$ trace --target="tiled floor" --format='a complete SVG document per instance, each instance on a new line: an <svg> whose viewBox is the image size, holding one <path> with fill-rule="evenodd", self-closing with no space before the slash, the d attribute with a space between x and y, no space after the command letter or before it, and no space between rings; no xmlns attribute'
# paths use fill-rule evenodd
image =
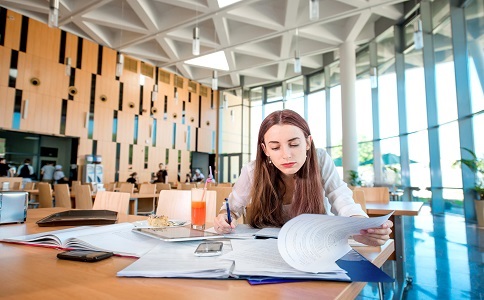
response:
<svg viewBox="0 0 484 300"><path fill-rule="evenodd" d="M405 235L405 243L407 273L412 279L412 284L407 286L402 299L473 299L484 300L484 229L480 229L474 224L466 224L462 216L449 214L436 216L432 215L428 206L424 206L418 217L404 217ZM372 299L378 299L378 290L376 284L370 283L364 289L357 298L361 300ZM392 284L384 285L385 294L384 298L389 299L393 298ZM391 276L392 272L392 264L387 262L382 268Z"/></svg>

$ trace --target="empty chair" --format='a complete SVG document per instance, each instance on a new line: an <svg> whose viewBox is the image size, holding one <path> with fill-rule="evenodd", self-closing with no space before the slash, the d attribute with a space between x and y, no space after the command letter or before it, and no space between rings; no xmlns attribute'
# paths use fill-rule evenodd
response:
<svg viewBox="0 0 484 300"><path fill-rule="evenodd" d="M23 190L34 190L35 188L35 182L26 182L24 186Z"/></svg>
<svg viewBox="0 0 484 300"><path fill-rule="evenodd" d="M71 191L75 196L77 188L78 187L82 184L81 183L80 181L72 181L71 186Z"/></svg>
<svg viewBox="0 0 484 300"><path fill-rule="evenodd" d="M388 187L355 187L353 191L357 190L361 190L364 191L365 198L365 202L368 203L382 203L384 204L389 202L390 198L390 196Z"/></svg>
<svg viewBox="0 0 484 300"><path fill-rule="evenodd" d="M190 189L195 188L197 187L196 183L186 183L178 185L179 189L184 190L192 190Z"/></svg>
<svg viewBox="0 0 484 300"><path fill-rule="evenodd" d="M169 219L184 220L191 221L191 191L185 190L162 190L159 197L158 202L158 206L156 212L157 215L166 215ZM205 196L206 202L206 223L212 223L216 215L215 213L216 199L216 191L207 191Z"/></svg>
<svg viewBox="0 0 484 300"><path fill-rule="evenodd" d="M53 201L51 185L49 183L45 182L41 182L37 184L39 192L39 198L38 196L39 202L39 208L49 208L53 207Z"/></svg>
<svg viewBox="0 0 484 300"><path fill-rule="evenodd" d="M146 215L154 214L155 213L156 205L156 199L158 198L151 196L153 197L139 198L137 200L138 204L137 209L137 214ZM139 194L153 194L153 196L156 192L156 184L144 183L142 185L141 183L139 190Z"/></svg>
<svg viewBox="0 0 484 300"><path fill-rule="evenodd" d="M105 191L114 191L116 183L115 182L112 182L104 184L104 187Z"/></svg>
<svg viewBox="0 0 484 300"><path fill-rule="evenodd" d="M134 184L125 182L121 183L120 182L119 190L117 191L124 193L133 193L134 189Z"/></svg>
<svg viewBox="0 0 484 300"><path fill-rule="evenodd" d="M68 184L55 184L54 187L55 207L63 207L71 209L72 207L70 196L70 193Z"/></svg>
<svg viewBox="0 0 484 300"><path fill-rule="evenodd" d="M93 203L91 193L91 186L86 184L87 185L79 185L76 190L75 197L76 207L77 209L81 209L88 210L93 208Z"/></svg>
<svg viewBox="0 0 484 300"><path fill-rule="evenodd" d="M21 182L12 182L10 185L10 190L17 191L21 190L22 186L21 188Z"/></svg>
<svg viewBox="0 0 484 300"><path fill-rule="evenodd" d="M356 204L357 203L361 205L362 210L366 212L366 206L365 193L363 190L359 189L355 189L354 191L353 189L353 198Z"/></svg>
<svg viewBox="0 0 484 300"><path fill-rule="evenodd" d="M171 184L169 183L155 183L156 187L156 191L157 195L161 190L171 190Z"/></svg>
<svg viewBox="0 0 484 300"><path fill-rule="evenodd" d="M128 213L130 198L130 193L117 192L99 191L96 195L95 201L94 202L93 209L98 210L104 210L102 209L116 211L120 214L124 214L127 215Z"/></svg>

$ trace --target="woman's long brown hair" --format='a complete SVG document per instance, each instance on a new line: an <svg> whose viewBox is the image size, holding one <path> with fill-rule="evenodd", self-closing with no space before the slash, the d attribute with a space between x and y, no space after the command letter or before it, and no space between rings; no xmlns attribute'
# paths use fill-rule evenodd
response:
<svg viewBox="0 0 484 300"><path fill-rule="evenodd" d="M301 168L294 176L296 182L290 215L286 216L283 211L283 200L286 190L282 176L282 172L270 163L262 148L265 133L274 125L292 125L301 129L306 139L311 135L310 130L306 121L298 114L291 110L280 110L272 113L265 118L261 124L258 136L258 145L254 173L254 179L251 191L251 201L250 208L247 215L249 224L254 227L258 228L275 226L280 227L284 224L288 217L291 218L304 213L312 213L317 214L324 213L323 198L323 184L321 176L321 168L318 163L317 153L313 142L311 141L310 148L307 152L307 157L305 162Z"/></svg>

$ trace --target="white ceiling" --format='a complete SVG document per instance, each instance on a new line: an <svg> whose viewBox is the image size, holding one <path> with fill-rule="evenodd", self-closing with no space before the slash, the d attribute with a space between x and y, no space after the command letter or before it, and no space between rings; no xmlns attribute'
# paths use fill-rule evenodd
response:
<svg viewBox="0 0 484 300"><path fill-rule="evenodd" d="M200 31L201 47L200 56L221 51L226 55L229 71L218 70L220 88L229 88L240 86L240 77L244 76L245 87L254 86L282 80L296 76L293 65L295 49L299 48L304 74L312 72L323 67L322 54L336 50L344 41L353 41L357 46L370 41L375 35L375 20L388 25L399 22L403 17L403 0L319 0L320 15L317 21L309 21L309 0L243 0L221 8L216 0L60 0L59 28L170 71L207 85L211 84L212 69L189 65L184 62L192 57L192 29L198 24ZM47 23L49 0L0 0L0 5L29 17Z"/></svg>

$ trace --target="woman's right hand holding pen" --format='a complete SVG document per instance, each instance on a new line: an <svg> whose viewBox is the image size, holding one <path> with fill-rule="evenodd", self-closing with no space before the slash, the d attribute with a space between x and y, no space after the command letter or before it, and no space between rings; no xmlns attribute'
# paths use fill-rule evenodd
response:
<svg viewBox="0 0 484 300"><path fill-rule="evenodd" d="M232 220L231 224L228 223L228 217L227 213L220 213L214 220L214 228L217 233L221 234L225 234L230 233L234 230L237 225L237 220L236 222L235 218L231 218Z"/></svg>

